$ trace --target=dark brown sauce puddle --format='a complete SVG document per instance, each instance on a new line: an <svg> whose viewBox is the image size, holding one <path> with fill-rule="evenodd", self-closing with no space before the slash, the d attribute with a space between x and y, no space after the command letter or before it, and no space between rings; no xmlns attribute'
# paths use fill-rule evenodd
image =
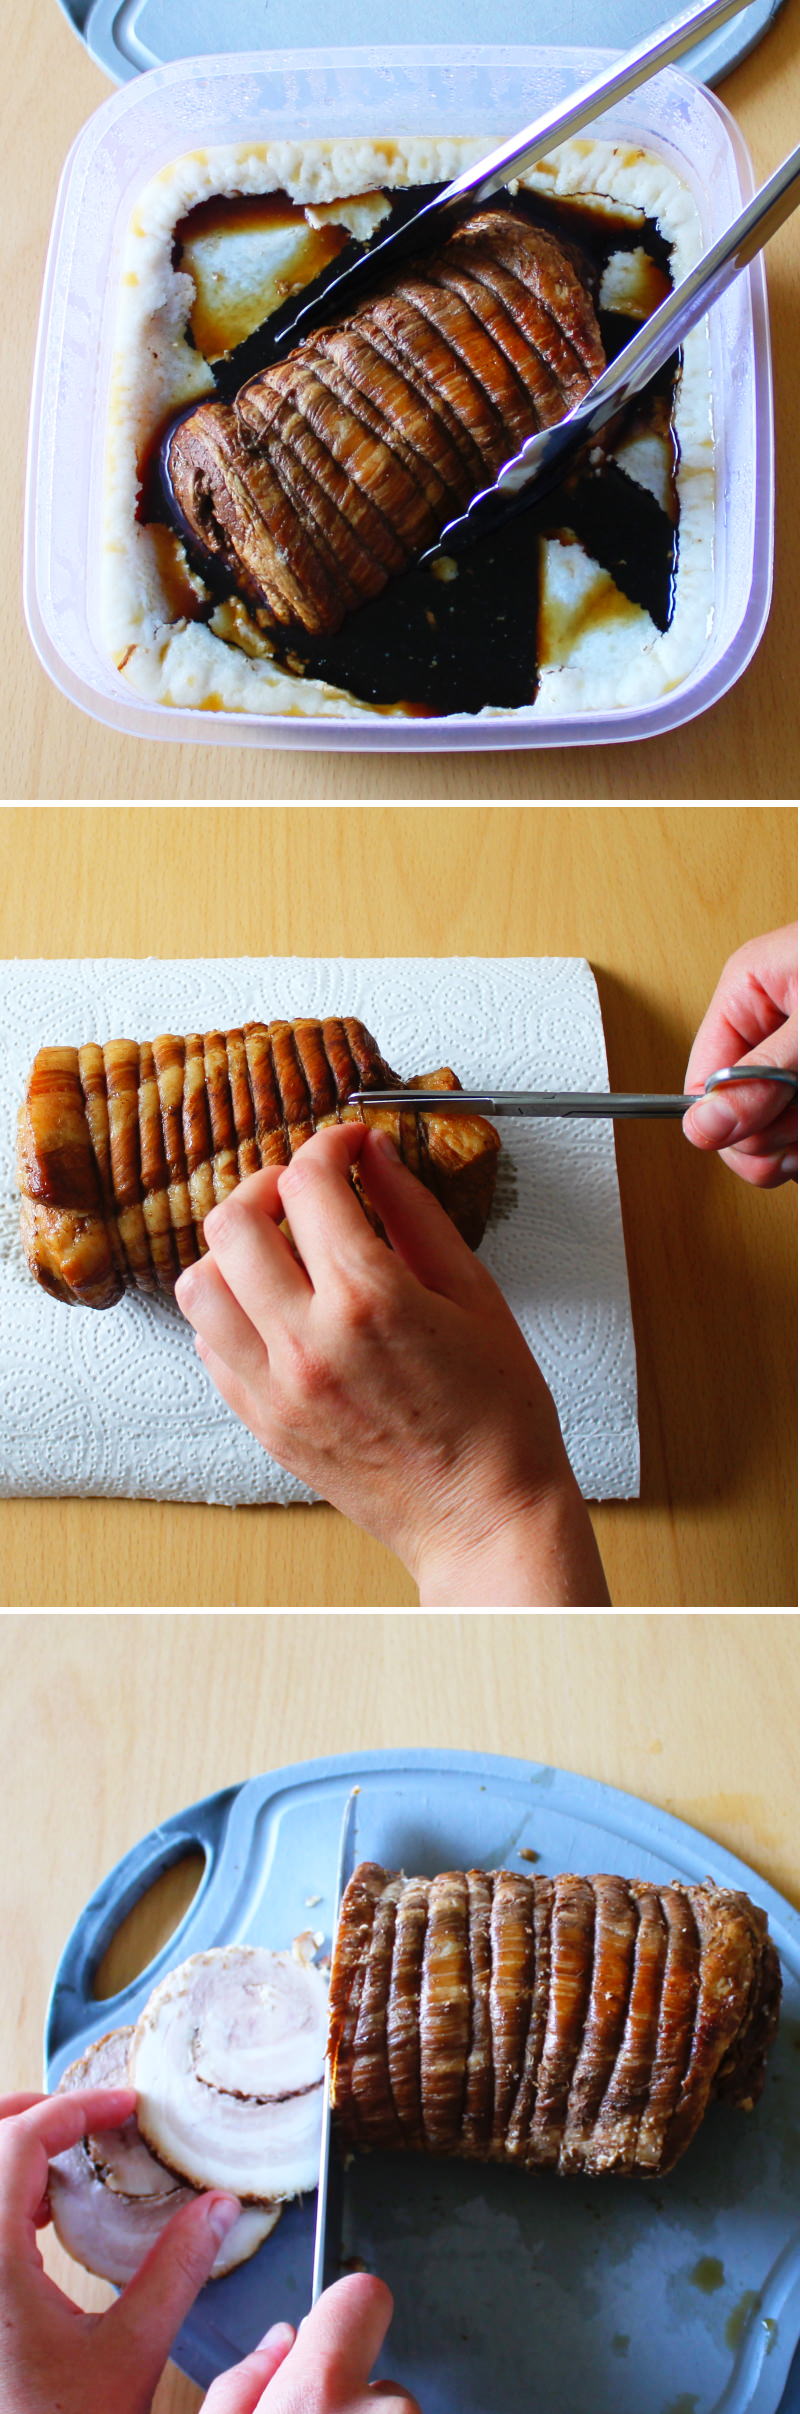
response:
<svg viewBox="0 0 800 2414"><path fill-rule="evenodd" d="M259 624L275 659L294 675L308 675L380 708L400 705L413 718L478 712L487 705L511 710L531 704L537 692L541 635L537 536L574 538L614 581L614 589L647 612L660 631L672 620L678 555L677 444L672 431L672 409L681 360L677 354L636 405L636 420L655 398L671 443L670 504L668 511L613 460L573 465L561 485L460 556L451 578L416 568L390 581L379 597L350 615L336 636L314 643L303 631L281 632L250 614L257 651ZM557 201L522 192L494 197L492 205L521 209L573 251L596 296L611 253L641 248L652 262L653 305L669 287L669 251L655 223L576 199ZM141 471L140 519L165 524L158 551L166 592L175 615L209 620L221 599L235 592L228 577L185 544L212 593L210 602L192 593L158 471L163 431L158 429ZM179 267L184 245L192 236L231 227L305 226L302 209L280 196L213 199L198 206L176 227L173 261ZM211 363L218 392L229 397L270 358L273 332L297 312L296 290L271 313L267 323ZM338 228L311 229L304 268L320 263L303 294L319 291L361 250ZM607 359L615 358L636 328L628 314L598 310ZM375 240L423 206L438 187L417 187L394 198Z"/></svg>

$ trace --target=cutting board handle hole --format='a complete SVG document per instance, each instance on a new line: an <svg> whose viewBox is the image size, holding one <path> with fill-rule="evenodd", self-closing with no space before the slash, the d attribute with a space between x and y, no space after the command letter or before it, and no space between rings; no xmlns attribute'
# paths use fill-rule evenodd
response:
<svg viewBox="0 0 800 2414"><path fill-rule="evenodd" d="M133 1983L164 1948L184 1918L198 1890L206 1865L205 1856L201 1850L195 1849L186 1853L158 1876L121 1921L93 1974L92 1993L96 2000L104 2001L118 1994Z"/></svg>

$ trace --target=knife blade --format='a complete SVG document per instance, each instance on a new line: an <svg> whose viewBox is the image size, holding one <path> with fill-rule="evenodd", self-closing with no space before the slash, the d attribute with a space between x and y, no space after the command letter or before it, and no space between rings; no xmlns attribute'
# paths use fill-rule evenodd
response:
<svg viewBox="0 0 800 2414"><path fill-rule="evenodd" d="M311 2298L312 2307L323 2291L339 2274L343 2203L343 2166L340 2158L333 2150L330 2068L326 2058L323 2118L321 2140ZM355 1786L348 1796L340 1829L331 1942L335 1939L344 1892L355 1865L356 1805L362 1788Z"/></svg>

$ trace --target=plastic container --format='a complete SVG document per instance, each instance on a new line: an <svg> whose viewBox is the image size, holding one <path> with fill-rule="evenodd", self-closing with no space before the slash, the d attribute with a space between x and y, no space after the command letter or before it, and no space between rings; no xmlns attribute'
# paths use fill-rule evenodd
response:
<svg viewBox="0 0 800 2414"><path fill-rule="evenodd" d="M710 319L717 475L714 608L711 632L696 668L679 686L649 705L549 719L522 710L508 716L346 720L173 708L136 697L106 654L99 619L99 575L106 418L121 250L136 198L154 174L185 150L255 138L467 132L486 136L487 146L564 96L613 57L608 51L467 46L261 53L182 61L143 75L114 94L90 119L69 156L59 192L46 272L34 377L28 473L24 582L27 621L41 661L63 693L97 719L134 735L206 743L394 752L587 744L649 737L680 725L719 700L745 669L763 633L770 600L774 495L770 357L763 257L753 262L715 306ZM662 155L695 194L707 247L754 190L749 158L739 130L717 98L676 69L667 69L596 123L605 137L632 140Z"/></svg>
<svg viewBox="0 0 800 2414"><path fill-rule="evenodd" d="M86 44L92 58L118 82L171 60L217 51L220 31L219 0L129 0L123 9L119 0L61 0L65 15ZM301 25L295 0L241 0L225 0L225 34L231 50L248 51L264 42L270 49L297 42L327 44L331 26L328 0L302 0ZM700 81L714 85L764 37L784 0L750 0L750 4L706 37L684 59L684 68ZM426 0L425 22L431 42L446 43L481 41L486 29L486 0ZM629 48L664 22L664 0L614 0L614 35L620 50ZM374 40L384 45L408 38L408 0L371 0L370 21ZM590 44L596 34L597 0L570 0L569 19L573 44ZM492 31L495 43L517 40L520 23L519 0L492 0ZM564 30L563 0L537 0L536 23L539 43L559 42ZM363 0L337 0L336 25L342 44L358 41L363 33Z"/></svg>

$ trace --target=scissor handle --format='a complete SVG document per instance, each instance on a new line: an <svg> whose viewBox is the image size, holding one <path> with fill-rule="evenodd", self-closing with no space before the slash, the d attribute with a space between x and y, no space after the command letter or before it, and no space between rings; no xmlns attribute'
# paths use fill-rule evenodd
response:
<svg viewBox="0 0 800 2414"><path fill-rule="evenodd" d="M708 1076L702 1095L712 1094L715 1089L744 1081L769 1079L792 1089L796 1096L798 1078L797 1071L760 1063L722 1068Z"/></svg>

